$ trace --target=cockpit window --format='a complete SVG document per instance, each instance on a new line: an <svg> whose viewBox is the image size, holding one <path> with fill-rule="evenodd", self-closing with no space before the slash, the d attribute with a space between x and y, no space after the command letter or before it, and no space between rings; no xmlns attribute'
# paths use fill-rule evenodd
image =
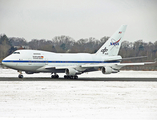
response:
<svg viewBox="0 0 157 120"><path fill-rule="evenodd" d="M20 52L13 52L13 54L20 54Z"/></svg>

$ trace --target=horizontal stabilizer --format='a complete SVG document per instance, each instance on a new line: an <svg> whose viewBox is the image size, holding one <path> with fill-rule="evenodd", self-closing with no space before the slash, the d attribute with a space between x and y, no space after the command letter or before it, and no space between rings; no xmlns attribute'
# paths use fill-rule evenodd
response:
<svg viewBox="0 0 157 120"><path fill-rule="evenodd" d="M126 58L122 58L122 60L127 60L134 59L138 59L147 58L147 56L141 56L137 57L132 57Z"/></svg>

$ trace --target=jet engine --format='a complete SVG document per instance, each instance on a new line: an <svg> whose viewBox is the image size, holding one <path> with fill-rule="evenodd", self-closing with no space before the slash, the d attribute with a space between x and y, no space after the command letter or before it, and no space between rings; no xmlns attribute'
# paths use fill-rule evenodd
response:
<svg viewBox="0 0 157 120"><path fill-rule="evenodd" d="M103 74L111 74L112 72L112 68L110 67L102 67L102 69L101 70Z"/></svg>
<svg viewBox="0 0 157 120"><path fill-rule="evenodd" d="M25 71L26 74L34 74L34 72Z"/></svg>
<svg viewBox="0 0 157 120"><path fill-rule="evenodd" d="M77 72L78 74L78 71L74 70L76 69L70 68L65 70L66 75L70 75L75 76Z"/></svg>

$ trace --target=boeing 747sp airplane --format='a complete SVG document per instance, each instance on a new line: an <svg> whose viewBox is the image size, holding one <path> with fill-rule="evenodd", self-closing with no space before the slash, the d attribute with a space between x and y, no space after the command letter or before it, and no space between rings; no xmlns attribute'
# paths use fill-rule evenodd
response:
<svg viewBox="0 0 157 120"><path fill-rule="evenodd" d="M2 60L2 64L8 67L16 70L20 73L18 77L23 79L22 71L24 71L28 74L30 74L42 72L48 72L52 73L51 79L52 78L59 78L58 74L56 73L63 73L67 74L63 78L76 79L79 77L77 75L87 72L102 70L100 71L104 74L118 73L123 66L134 65L140 65L151 64L155 62L135 63L120 63L123 58L120 56L118 54L124 34L126 30L127 25L122 25L102 46L95 54L83 53L56 53L37 50L18 50L4 59Z"/></svg>

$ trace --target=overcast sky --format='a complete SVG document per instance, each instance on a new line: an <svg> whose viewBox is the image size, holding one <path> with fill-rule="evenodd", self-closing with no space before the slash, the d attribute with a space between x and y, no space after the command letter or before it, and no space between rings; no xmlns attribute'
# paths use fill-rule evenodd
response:
<svg viewBox="0 0 157 120"><path fill-rule="evenodd" d="M100 39L105 36L110 36L123 24L128 24L124 40L133 41L141 39L146 42L152 42L157 41L157 0L0 0L0 34L5 34L9 37L22 37L29 41L34 38L39 39L45 39L52 40L55 36L59 36L64 35L69 36L76 40L78 40L82 38L86 38L93 37L97 39Z"/></svg>

